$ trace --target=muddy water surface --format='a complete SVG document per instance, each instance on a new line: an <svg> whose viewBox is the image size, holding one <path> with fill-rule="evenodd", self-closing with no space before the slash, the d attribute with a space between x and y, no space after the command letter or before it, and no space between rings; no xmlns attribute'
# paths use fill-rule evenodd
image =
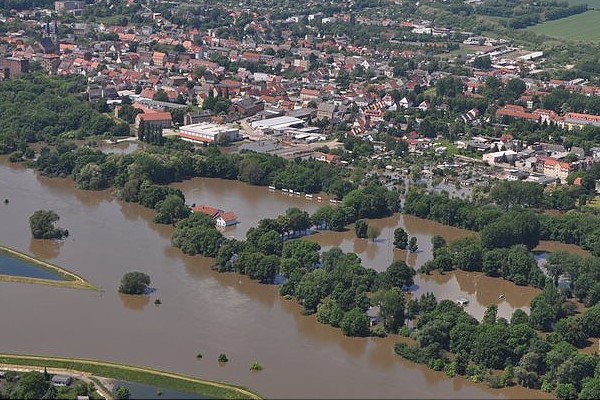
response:
<svg viewBox="0 0 600 400"><path fill-rule="evenodd" d="M115 200L110 192L85 192L76 190L71 180L44 178L19 166L10 165L0 157L0 198L9 198L10 204L0 204L0 243L66 267L104 289L102 293L52 287L0 282L0 317L3 323L0 351L9 352L86 357L143 365L243 384L271 398L451 398L538 397L540 393L517 388L500 391L471 384L460 378L448 379L442 374L403 360L392 353L393 338L346 338L336 329L319 324L313 317L301 316L297 303L279 298L276 287L261 285L234 274L218 274L209 269L213 260L200 257L188 257L169 245L171 227L152 224L152 210ZM233 182L207 179L181 185L198 185L198 196L215 196L195 199L185 189L190 201L219 201L216 205L236 212L243 219L239 231L251 226L251 219L278 214L292 206L301 206L311 212L317 207L316 203ZM32 241L27 218L37 209L54 209L61 217L59 225L70 230L71 236L63 242ZM145 298L122 296L116 292L123 273L136 270L149 273L156 292ZM406 225L410 233L424 236L419 245L425 249L425 233L419 233L420 222ZM460 287L473 291L470 281L463 282L460 274L449 275L440 279L456 279ZM226 353L231 362L222 368L216 361L219 353ZM249 372L250 362L257 360L265 369L259 373ZM385 256L373 254L371 264L383 257L379 270L386 264ZM411 265L419 264L428 255L418 253ZM159 297L163 304L157 307L152 303ZM451 287L441 281L435 287ZM196 353L202 353L204 357L196 360ZM477 283L474 294L482 289Z"/></svg>

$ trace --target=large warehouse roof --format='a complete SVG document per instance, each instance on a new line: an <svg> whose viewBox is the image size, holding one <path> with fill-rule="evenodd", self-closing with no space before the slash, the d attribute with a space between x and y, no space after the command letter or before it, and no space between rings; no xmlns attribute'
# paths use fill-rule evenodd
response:
<svg viewBox="0 0 600 400"><path fill-rule="evenodd" d="M291 126L296 125L304 124L304 121L298 118L286 116L278 117L263 120L255 121L251 124L253 128L265 129L282 128Z"/></svg>

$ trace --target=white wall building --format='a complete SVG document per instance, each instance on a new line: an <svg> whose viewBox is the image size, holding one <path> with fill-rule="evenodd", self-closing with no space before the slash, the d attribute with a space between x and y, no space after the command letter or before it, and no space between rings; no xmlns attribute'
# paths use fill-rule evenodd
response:
<svg viewBox="0 0 600 400"><path fill-rule="evenodd" d="M184 140L196 143L208 144L213 142L219 138L224 137L229 141L235 141L240 139L239 129L230 127L225 125L214 124L214 123L204 122L188 125L180 127L178 135Z"/></svg>

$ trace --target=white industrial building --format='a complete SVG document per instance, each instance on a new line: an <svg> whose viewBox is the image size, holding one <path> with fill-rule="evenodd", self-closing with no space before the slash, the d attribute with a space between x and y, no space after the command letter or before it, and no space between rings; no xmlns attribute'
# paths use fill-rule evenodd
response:
<svg viewBox="0 0 600 400"><path fill-rule="evenodd" d="M224 137L229 141L235 141L241 139L239 129L230 127L225 125L214 124L214 123L203 122L189 125L181 126L178 134L182 140L190 141L191 142L205 144L212 143L220 137Z"/></svg>
<svg viewBox="0 0 600 400"><path fill-rule="evenodd" d="M503 162L510 162L515 160L517 156L517 152L510 150L505 150L507 151L502 151L484 154L482 160L488 162L488 164L493 165Z"/></svg>
<svg viewBox="0 0 600 400"><path fill-rule="evenodd" d="M286 116L278 117L255 121L251 123L252 128L255 129L268 130L268 129L276 131L277 130L281 130L292 127L302 127L305 125L305 121L301 119L293 117Z"/></svg>

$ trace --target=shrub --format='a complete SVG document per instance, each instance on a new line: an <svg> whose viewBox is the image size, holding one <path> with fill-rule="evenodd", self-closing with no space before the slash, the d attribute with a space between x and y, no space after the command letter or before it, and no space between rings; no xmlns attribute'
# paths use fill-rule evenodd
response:
<svg viewBox="0 0 600 400"><path fill-rule="evenodd" d="M256 361L253 361L250 366L250 370L253 371L261 371L263 368L261 364Z"/></svg>

